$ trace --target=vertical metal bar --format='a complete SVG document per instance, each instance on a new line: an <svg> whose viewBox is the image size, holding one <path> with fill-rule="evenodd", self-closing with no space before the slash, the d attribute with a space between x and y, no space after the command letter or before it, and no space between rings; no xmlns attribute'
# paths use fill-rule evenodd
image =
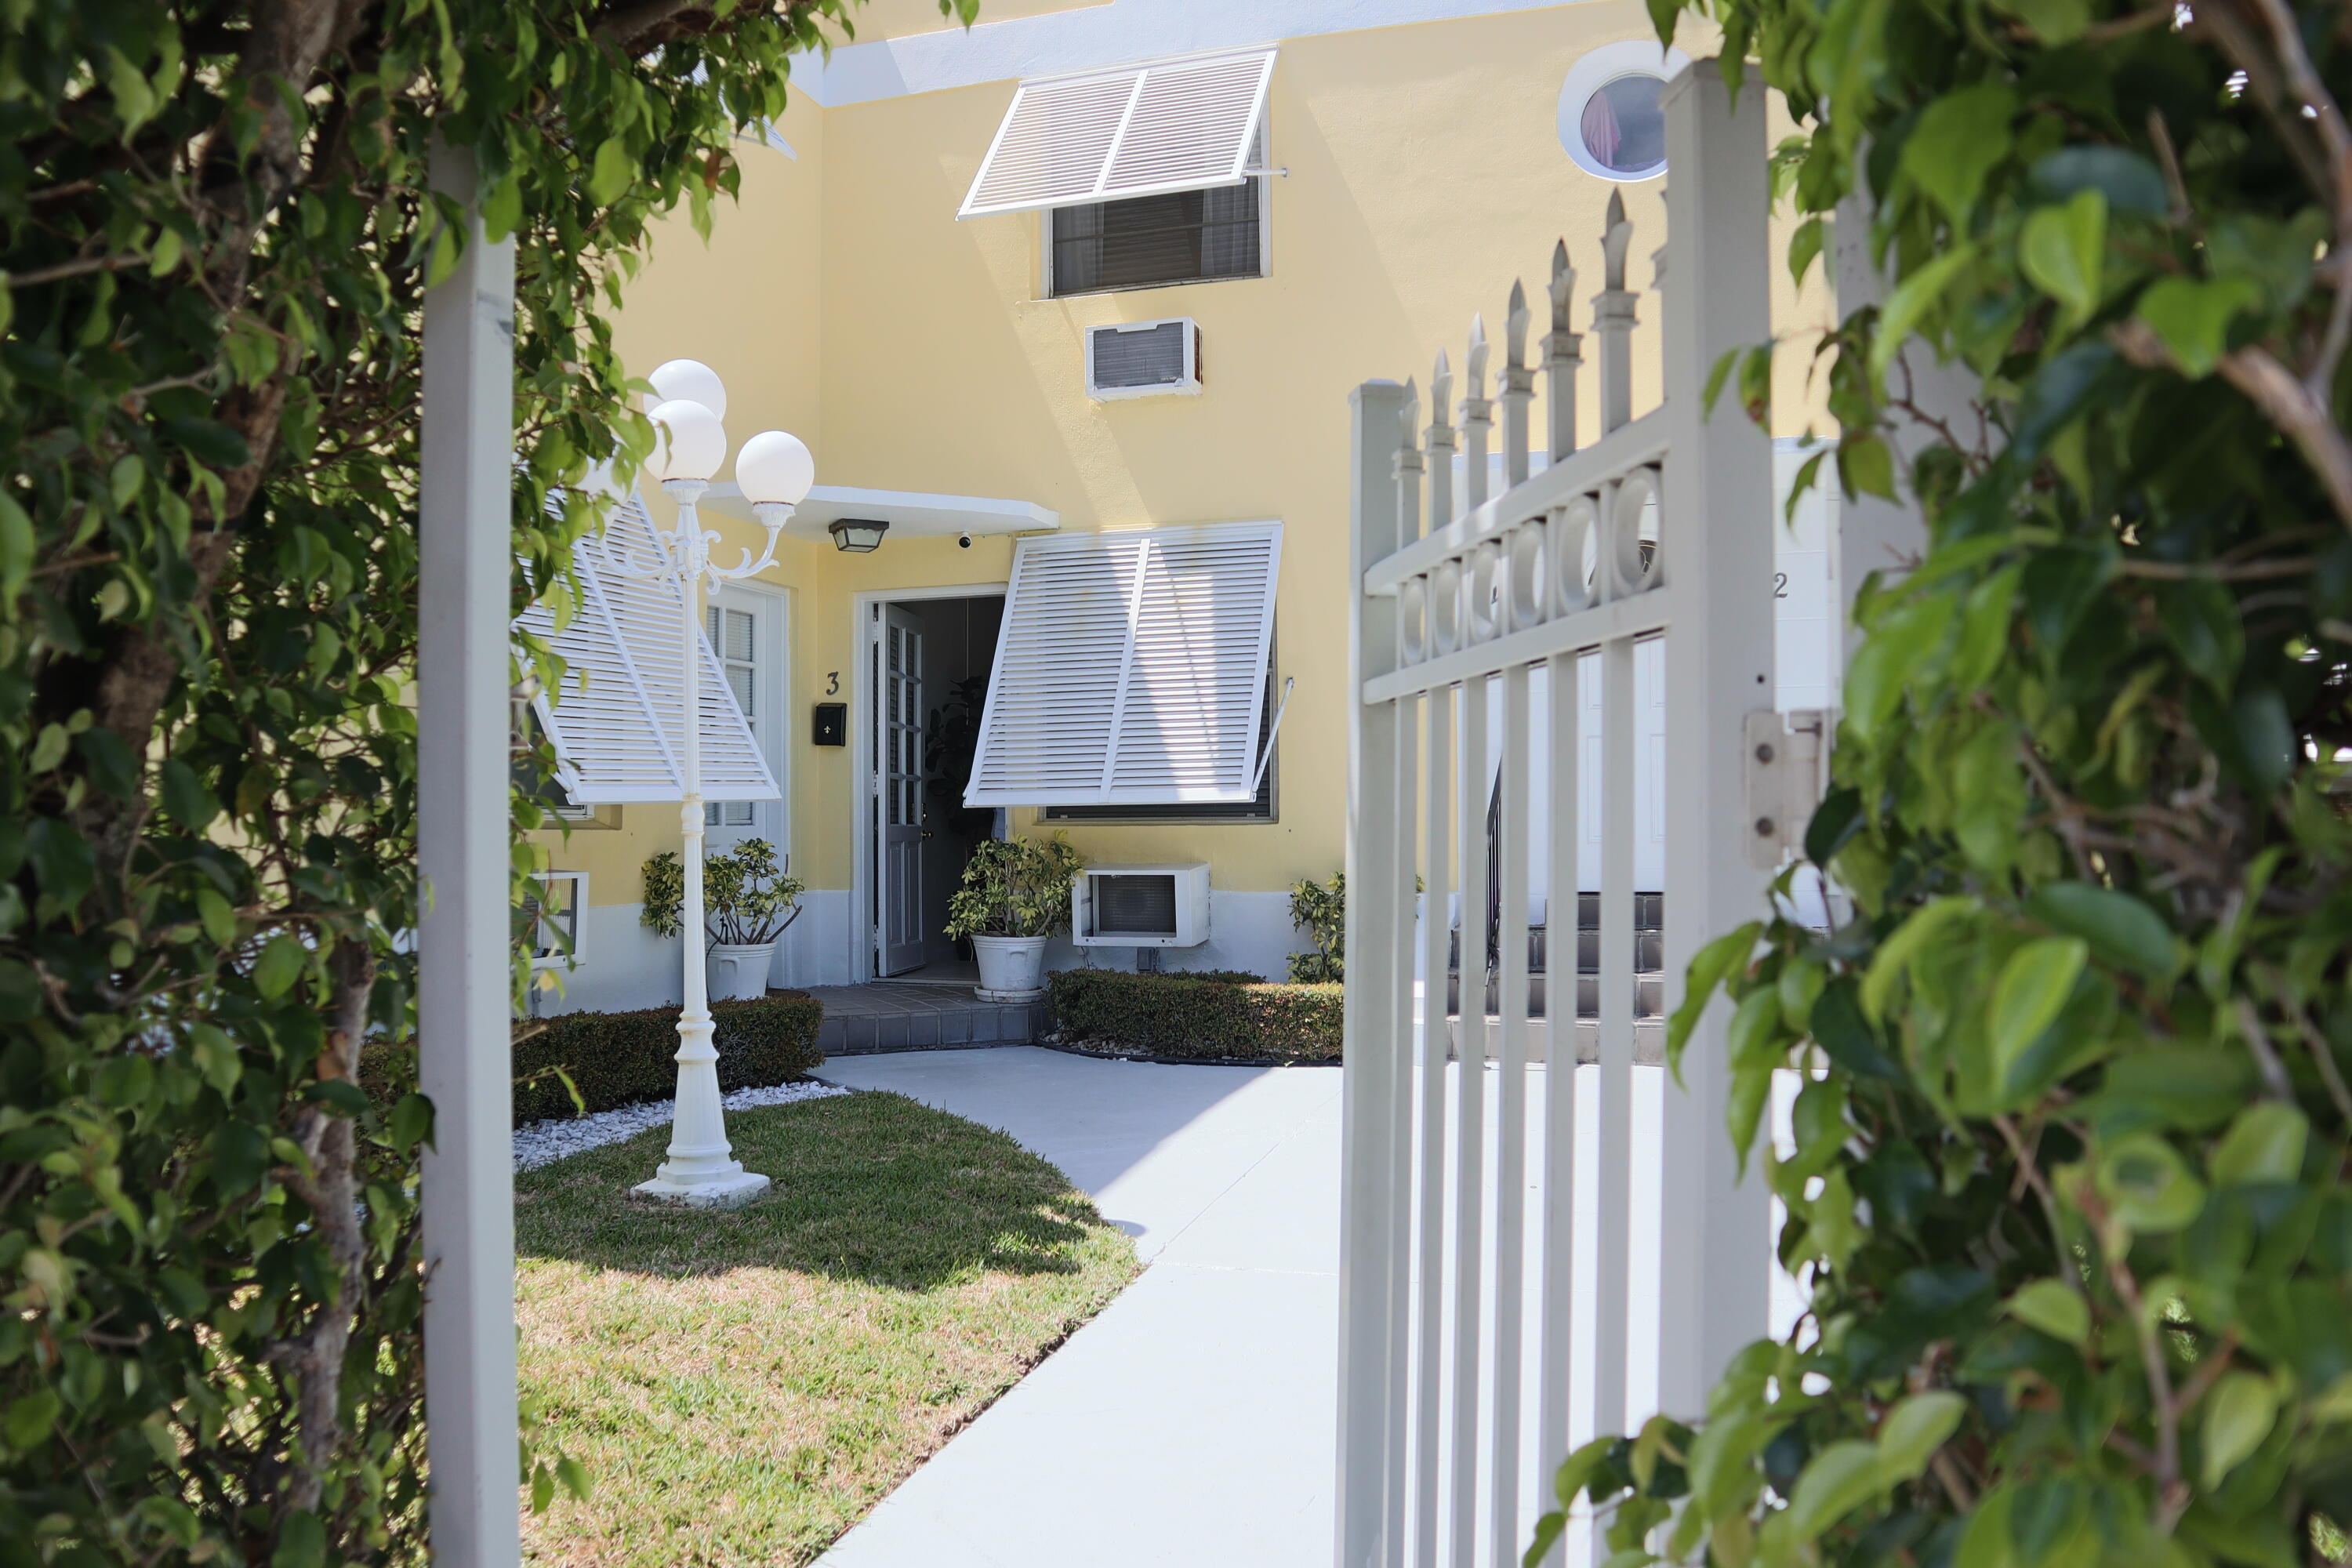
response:
<svg viewBox="0 0 2352 1568"><path fill-rule="evenodd" d="M1492 1559L1499 1568L1517 1563L1524 1320L1526 1079L1529 1023L1528 885L1530 760L1530 667L1518 664L1502 675L1502 742L1498 855L1500 1019L1496 1142L1494 1393L1490 1532Z"/></svg>
<svg viewBox="0 0 2352 1568"><path fill-rule="evenodd" d="M1556 244L1549 286L1552 328L1543 340L1549 455L1554 463L1564 460L1577 449L1577 379L1581 362L1581 337L1570 330L1571 296L1577 280L1563 239Z"/></svg>
<svg viewBox="0 0 2352 1568"><path fill-rule="evenodd" d="M1418 1279L1414 1342L1413 1533L1415 1568L1432 1568L1436 1560L1438 1533L1440 1384L1443 1351L1444 1256L1444 1110L1447 1103L1449 898L1454 880L1452 852L1452 760L1454 745L1454 689L1440 687L1425 698L1423 821L1423 1016L1421 1079L1417 1106L1415 1258Z"/></svg>
<svg viewBox="0 0 2352 1568"><path fill-rule="evenodd" d="M1395 1411L1390 1405L1392 1276L1402 1260L1396 1235L1403 1215L1394 1200L1394 1168L1402 1152L1394 1137L1394 1104L1406 1068L1391 988L1363 983L1348 988L1345 1003L1342 1131L1343 1238L1340 1279L1338 1523L1340 1568L1373 1568L1380 1549L1391 1445L1399 1436ZM1400 545L1393 463L1402 389L1391 384L1369 383L1353 395L1353 584L1351 601L1348 870L1347 965L1367 980L1393 946L1392 931L1399 921L1397 849L1398 704L1362 702L1362 682L1396 668L1396 601L1362 594L1363 572Z"/></svg>
<svg viewBox="0 0 2352 1568"><path fill-rule="evenodd" d="M1601 647L1601 763L1602 857L1599 946L1600 1099L1598 1137L1599 1216L1595 1315L1596 1433L1622 1433L1628 1410L1627 1375L1632 1169L1632 1074L1634 1025L1633 882L1635 755L1633 640L1619 637Z"/></svg>
<svg viewBox="0 0 2352 1568"><path fill-rule="evenodd" d="M1531 469L1529 442L1529 406L1534 395L1535 372L1527 360L1527 339L1531 321L1523 282L1515 279L1508 302L1506 325L1506 364L1502 376L1501 395L1507 487L1515 488L1528 479Z"/></svg>
<svg viewBox="0 0 2352 1568"><path fill-rule="evenodd" d="M1633 231L1625 216L1621 195L1612 191L1607 210L1603 238L1604 289L1592 300L1593 330L1600 341L1599 395L1601 432L1604 436L1629 422L1632 416L1631 384L1631 336L1635 326L1638 295L1626 288L1626 259Z"/></svg>
<svg viewBox="0 0 2352 1568"><path fill-rule="evenodd" d="M1580 658L1573 653L1554 656L1548 664L1549 781L1546 987L1548 1039L1543 1113L1543 1192L1539 1358L1538 1476L1548 1481L1569 1452L1575 1272L1575 1100L1579 1066L1579 854L1580 843L1579 702ZM1564 1556L1558 1545L1544 1562L1556 1568Z"/></svg>
<svg viewBox="0 0 2352 1568"><path fill-rule="evenodd" d="M1463 688L1460 747L1456 759L1458 808L1455 816L1461 888L1455 1147L1450 1518L1453 1563L1459 1568L1472 1568L1478 1516L1477 1500L1483 1225L1485 1070L1486 1050L1487 900L1488 677L1475 677Z"/></svg>
<svg viewBox="0 0 2352 1568"><path fill-rule="evenodd" d="M1676 280L1665 298L1664 374L1672 425L1661 543L1677 605L1664 651L1667 700L1664 1007L1678 1005L1687 967L1701 944L1761 910L1766 876L1748 865L1742 795L1744 713L1775 703L1770 452L1765 433L1740 420L1703 421L1703 383L1721 354L1769 335L1769 289L1751 259L1766 243L1769 202L1762 96L1742 92L1735 103L1715 62L1701 61L1665 91L1669 158L1675 171L1667 197ZM1724 1130L1728 1079L1723 1032L1730 1011L1718 999L1685 1045L1679 1079L1664 1093L1661 1304L1661 1408L1685 1419L1703 1414L1707 1391L1734 1353L1769 1328L1770 1255L1769 1192L1758 1169L1743 1176Z"/></svg>
<svg viewBox="0 0 2352 1568"><path fill-rule="evenodd" d="M1455 521L1453 458L1456 447L1455 431L1451 424L1453 377L1446 353L1441 349L1434 362L1430 396L1431 422L1425 433L1428 492L1426 532L1436 533Z"/></svg>
<svg viewBox="0 0 2352 1568"><path fill-rule="evenodd" d="M420 1088L436 1107L435 1135L423 1159L422 1200L427 1290L425 1310L426 1439L431 1479L427 1520L434 1559L446 1568L508 1568L520 1561L516 1344L514 1330L509 890L509 594L512 545L514 242L485 239L471 154L436 142L430 155L430 184L468 212L466 241L454 272L427 292L423 311L418 723Z"/></svg>
<svg viewBox="0 0 2352 1568"><path fill-rule="evenodd" d="M1414 985L1419 876L1418 773L1421 764L1420 700L1407 699L1396 704L1394 850L1391 889L1397 913L1389 927L1389 1001L1396 1060L1390 1110L1390 1202L1391 1205L1385 1408L1388 1427L1379 1561L1387 1568L1402 1568L1406 1541L1407 1466L1412 1373L1411 1285L1413 1079L1416 1017ZM1369 973L1356 984L1377 984Z"/></svg>
<svg viewBox="0 0 2352 1568"><path fill-rule="evenodd" d="M1486 502L1490 496L1489 448L1493 422L1493 401L1486 396L1486 373L1490 352L1481 315L1474 318L1465 365L1467 392L1463 405L1463 430L1465 458L1465 509L1472 511Z"/></svg>

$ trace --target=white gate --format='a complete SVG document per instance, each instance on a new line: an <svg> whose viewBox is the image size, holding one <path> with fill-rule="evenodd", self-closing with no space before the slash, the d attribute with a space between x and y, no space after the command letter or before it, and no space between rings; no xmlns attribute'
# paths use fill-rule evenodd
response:
<svg viewBox="0 0 2352 1568"><path fill-rule="evenodd" d="M1726 1129L1721 1004L1691 1040L1677 1085L1658 1068L1657 1042L1696 949L1759 911L1766 880L1749 838L1784 842L1790 828L1743 808L1744 719L1773 703L1773 485L1769 445L1727 395L1707 421L1702 390L1719 357L1768 338L1768 182L1762 89L1751 80L1734 105L1713 62L1702 62L1667 87L1669 272L1660 251L1664 405L1634 417L1629 368L1638 296L1624 286L1633 231L1613 202L1591 319L1601 438L1577 450L1575 412L1584 340L1570 327L1575 274L1557 251L1540 367L1527 363L1528 313L1516 289L1498 399L1486 398L1484 333L1471 342L1462 424L1464 510L1454 506L1455 433L1444 355L1423 432L1412 387L1369 382L1354 394L1353 708L1339 1510L1340 1568L1516 1563L1572 1432L1628 1432L1654 1409L1692 1417L1732 1352L1767 1330L1770 1212L1760 1172L1738 1178ZM1636 887L1636 656L1664 643L1663 888ZM1598 793L1601 847L1598 899L1578 893L1579 806ZM1541 373L1550 463L1532 476L1528 426ZM1487 447L1499 401L1507 489L1489 498ZM1598 746L1580 746L1579 706L1598 696Z"/></svg>

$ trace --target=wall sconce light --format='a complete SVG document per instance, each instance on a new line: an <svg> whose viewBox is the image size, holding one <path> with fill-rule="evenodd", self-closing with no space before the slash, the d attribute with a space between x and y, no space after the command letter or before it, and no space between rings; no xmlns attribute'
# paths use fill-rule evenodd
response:
<svg viewBox="0 0 2352 1568"><path fill-rule="evenodd" d="M831 522L828 530L840 552L856 553L871 552L878 548L889 525L886 520L843 519Z"/></svg>

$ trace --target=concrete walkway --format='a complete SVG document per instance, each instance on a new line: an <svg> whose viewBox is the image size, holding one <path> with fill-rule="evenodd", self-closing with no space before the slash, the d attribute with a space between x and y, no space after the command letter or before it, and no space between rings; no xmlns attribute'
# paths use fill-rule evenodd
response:
<svg viewBox="0 0 2352 1568"><path fill-rule="evenodd" d="M1003 1131L1058 1166L1135 1240L1148 1270L1097 1317L958 1436L820 1560L820 1568L1251 1568L1326 1563L1332 1552L1340 1072L1333 1068L1265 1069L1118 1063L1025 1047L884 1055L828 1063L821 1077L846 1087L891 1090Z"/></svg>

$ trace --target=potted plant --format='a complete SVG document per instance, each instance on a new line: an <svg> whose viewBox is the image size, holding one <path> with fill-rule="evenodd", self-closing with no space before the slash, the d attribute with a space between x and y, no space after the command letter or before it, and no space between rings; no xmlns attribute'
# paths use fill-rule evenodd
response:
<svg viewBox="0 0 2352 1568"><path fill-rule="evenodd" d="M950 897L946 934L972 941L982 973L977 994L984 1000L1016 1002L1034 1001L1044 994L1042 974L1045 940L1070 930L1072 887L1085 859L1063 834L1038 840L988 840L977 845L963 874L961 887Z"/></svg>
<svg viewBox="0 0 2352 1568"><path fill-rule="evenodd" d="M773 847L762 839L750 837L727 853L705 857L703 879L709 995L716 1000L756 999L765 994L777 942L800 913L797 901L806 886L779 864ZM645 861L642 924L664 937L682 933L683 866L677 852L663 851Z"/></svg>

